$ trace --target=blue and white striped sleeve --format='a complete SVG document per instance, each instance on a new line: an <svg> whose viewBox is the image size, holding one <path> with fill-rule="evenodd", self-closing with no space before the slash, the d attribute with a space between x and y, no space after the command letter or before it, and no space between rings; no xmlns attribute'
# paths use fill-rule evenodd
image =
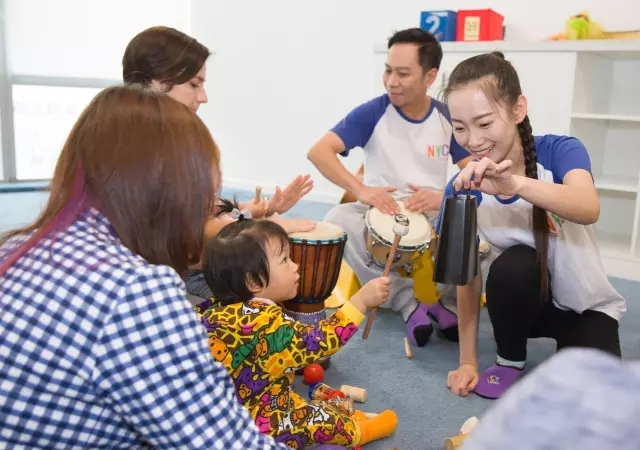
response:
<svg viewBox="0 0 640 450"><path fill-rule="evenodd" d="M462 450L511 450L571 449L590 450L619 449L640 449L640 435L638 431L640 379L640 362L626 362L597 350L577 348L562 350L517 383L482 416L478 425L462 446Z"/></svg>
<svg viewBox="0 0 640 450"><path fill-rule="evenodd" d="M207 336L185 296L184 285L176 273L167 267L153 266L138 269L115 303L110 316L106 318L103 333L95 349L96 365L92 380L104 397L124 420L155 448L212 449L288 449L285 445L276 444L272 438L259 432L248 411L237 402L234 387L225 367L214 361L207 346Z"/></svg>

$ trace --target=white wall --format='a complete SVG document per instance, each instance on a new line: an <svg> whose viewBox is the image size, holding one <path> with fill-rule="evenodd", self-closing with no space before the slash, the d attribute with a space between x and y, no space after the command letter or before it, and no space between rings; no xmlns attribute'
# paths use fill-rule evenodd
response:
<svg viewBox="0 0 640 450"><path fill-rule="evenodd" d="M208 87L211 102L202 108L201 115L222 147L226 184L251 188L256 184L262 184L267 192L276 184L284 184L298 173L307 172L314 174L316 188L309 198L336 202L342 191L325 180L306 159L306 151L324 132L358 104L382 92L381 82L375 78L380 71L380 58L373 55L373 45L384 43L394 30L418 25L420 10L452 7L451 2L443 0L422 1L404 0L395 4L358 0L293 1L289 0L111 0L108 4L98 0L4 0L7 27L8 66L13 75L69 77L90 77L119 80L121 76L121 57L128 40L139 31L152 25L174 26L195 36L217 53L209 61ZM534 8L503 0L457 0L455 8L492 8L505 15L508 40L539 39L562 29L565 18L585 8L608 29L640 29L640 20L633 13L632 0L615 0L605 3L593 0L537 1ZM362 154L357 150L344 163L354 172L361 163ZM51 136L48 151L53 161L60 144Z"/></svg>
<svg viewBox="0 0 640 450"><path fill-rule="evenodd" d="M15 173L8 174L22 180L47 179L52 176L62 145L81 111L105 84L102 80L92 87L76 85L89 84L86 80L78 81L68 78L108 80L106 82L120 82L122 78L122 57L127 44L137 33L150 26L160 24L175 27L189 33L191 18L191 0L112 0L107 3L99 0L0 0L0 13L4 13L6 41L2 43L6 52L6 65L12 82L11 99L14 108L13 123L13 146L15 150ZM2 127L5 132L11 129L5 120ZM0 156L0 181L3 176Z"/></svg>
<svg viewBox="0 0 640 450"><path fill-rule="evenodd" d="M4 0L5 5L8 70L14 75L93 78L122 80L122 57L126 46L130 39L145 28L155 25L172 26L189 33L191 15L190 0L112 0L105 2L94 0Z"/></svg>
<svg viewBox="0 0 640 450"><path fill-rule="evenodd" d="M201 115L210 127L223 152L224 177L227 184L248 187L260 184L267 189L276 184L284 184L297 173L312 173L317 184L310 198L333 202L339 199L341 191L323 178L306 159L306 151L324 132L356 105L382 92L382 85L374 80L372 74L379 71L373 52L373 44L385 42L393 30L417 26L421 10L491 8L504 15L508 40L536 40L562 30L566 18L585 9L609 30L640 29L640 20L633 13L636 1L630 0L613 0L609 2L590 0L540 0L525 7L520 3L504 0L459 0L454 3L444 0L419 1L407 0L395 3L360 0L330 0L301 2L292 0L191 0L191 33L217 53L209 62L208 85L210 103L202 107ZM356 170L362 160L359 150L343 162L352 170ZM551 71L554 67L540 67Z"/></svg>

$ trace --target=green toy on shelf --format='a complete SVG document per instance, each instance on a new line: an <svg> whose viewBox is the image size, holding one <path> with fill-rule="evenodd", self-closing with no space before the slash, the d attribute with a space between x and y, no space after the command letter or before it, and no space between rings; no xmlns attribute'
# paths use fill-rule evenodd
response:
<svg viewBox="0 0 640 450"><path fill-rule="evenodd" d="M618 31L606 31L598 22L591 20L589 13L587 11L583 11L571 17L566 22L564 32L558 33L548 37L547 40L576 40L599 39L640 39L640 30Z"/></svg>

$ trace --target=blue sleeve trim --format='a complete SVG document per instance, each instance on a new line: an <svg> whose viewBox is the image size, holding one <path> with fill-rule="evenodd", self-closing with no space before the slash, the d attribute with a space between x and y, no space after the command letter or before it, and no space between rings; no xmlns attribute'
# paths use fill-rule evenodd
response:
<svg viewBox="0 0 640 450"><path fill-rule="evenodd" d="M377 124L384 114L390 102L388 95L383 95L360 105L353 110L331 129L343 142L345 146L345 150L340 155L345 157L349 155L350 150L357 147L364 148L371 137Z"/></svg>
<svg viewBox="0 0 640 450"><path fill-rule="evenodd" d="M561 185L565 176L569 171L576 169L582 169L592 173L590 158L587 150L583 143L576 138L568 136L547 135L534 137L538 162L545 168L553 173L554 182Z"/></svg>

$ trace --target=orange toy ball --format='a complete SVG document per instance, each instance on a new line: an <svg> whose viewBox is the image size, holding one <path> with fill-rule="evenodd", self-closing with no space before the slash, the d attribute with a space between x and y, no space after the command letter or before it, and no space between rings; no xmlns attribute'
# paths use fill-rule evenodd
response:
<svg viewBox="0 0 640 450"><path fill-rule="evenodd" d="M311 364L306 366L303 371L303 378L305 383L309 385L315 383L322 382L324 378L324 370L321 365L316 363Z"/></svg>

